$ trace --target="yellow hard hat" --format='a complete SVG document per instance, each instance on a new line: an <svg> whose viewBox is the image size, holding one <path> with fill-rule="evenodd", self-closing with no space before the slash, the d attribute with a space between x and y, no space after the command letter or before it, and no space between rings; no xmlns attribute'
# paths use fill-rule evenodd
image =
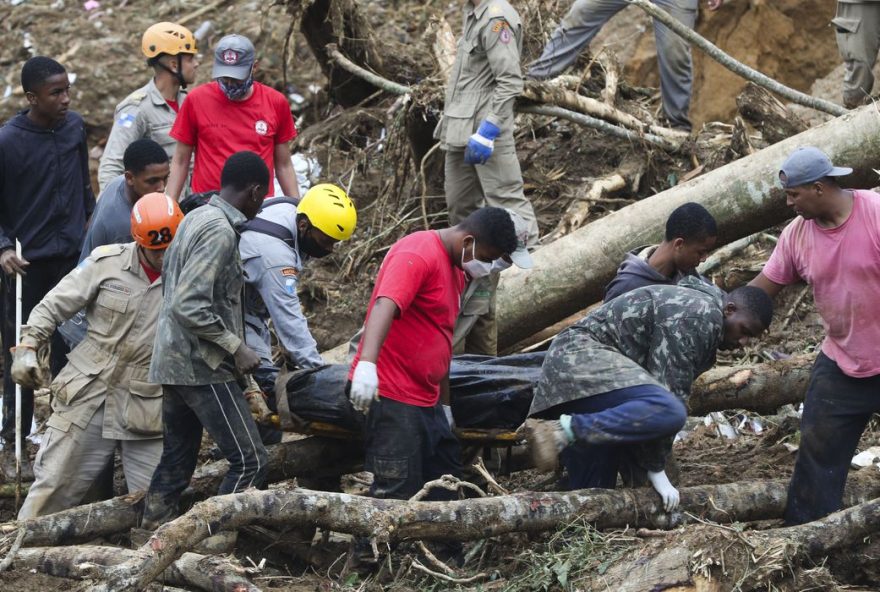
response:
<svg viewBox="0 0 880 592"><path fill-rule="evenodd" d="M175 23L167 22L160 22L149 27L145 32L142 39L142 52L148 58L153 58L161 54L177 55L182 53L187 54L196 54L197 50L195 37L189 29Z"/></svg>
<svg viewBox="0 0 880 592"><path fill-rule="evenodd" d="M330 237L340 241L349 239L355 228L357 220L357 213L354 205L343 189L333 184L324 183L313 186L306 193L297 207L297 212L306 215L312 225Z"/></svg>

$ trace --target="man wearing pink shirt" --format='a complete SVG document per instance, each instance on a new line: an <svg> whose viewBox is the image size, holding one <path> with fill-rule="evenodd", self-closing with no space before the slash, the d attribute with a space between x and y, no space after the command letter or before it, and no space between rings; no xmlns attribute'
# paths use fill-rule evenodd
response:
<svg viewBox="0 0 880 592"><path fill-rule="evenodd" d="M774 251L762 272L750 283L774 296L786 285L804 281L812 286L815 303L826 331L821 351L812 370L801 422L801 442L789 490L785 518L786 524L793 525L816 520L841 508L843 491L851 459L863 431L872 414L880 410L880 241L880 194L871 191L842 189L837 178L851 173L853 169L833 166L828 156L815 147L802 147L792 153L782 166L779 176L787 196L787 203L799 215L784 230Z"/></svg>

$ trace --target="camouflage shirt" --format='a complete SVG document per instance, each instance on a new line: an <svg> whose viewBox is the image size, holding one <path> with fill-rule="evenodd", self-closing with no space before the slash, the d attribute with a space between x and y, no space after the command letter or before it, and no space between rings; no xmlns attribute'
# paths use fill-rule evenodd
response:
<svg viewBox="0 0 880 592"><path fill-rule="evenodd" d="M542 412L563 403L627 387L648 384L660 385L686 401L695 378L713 366L716 352L722 338L723 316L723 293L717 288L693 278L685 278L676 286L647 286L624 294L605 304L559 334L552 343L542 368L542 377L537 386L529 415Z"/></svg>
<svg viewBox="0 0 880 592"><path fill-rule="evenodd" d="M160 311L149 376L154 383L196 386L226 382L234 379L233 354L242 342L243 328L242 305L243 271L238 248L239 238L237 227L247 220L243 214L218 196L213 196L206 207L201 207L186 215L166 253L163 268L164 295Z"/></svg>

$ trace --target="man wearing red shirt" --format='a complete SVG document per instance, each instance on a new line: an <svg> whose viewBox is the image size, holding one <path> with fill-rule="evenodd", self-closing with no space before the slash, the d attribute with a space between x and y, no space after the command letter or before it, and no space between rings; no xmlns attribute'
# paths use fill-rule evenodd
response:
<svg viewBox="0 0 880 592"><path fill-rule="evenodd" d="M288 144L297 134L288 103L283 94L252 79L255 66L255 48L246 37L233 34L222 38L216 47L212 75L214 81L194 89L181 106L170 135L177 141L166 191L169 196L179 200L188 171L191 157L195 150L195 160L191 184L193 193L201 193L220 189L220 173L228 157L237 152L248 150L257 153L269 167L270 179L274 173L286 197L300 197ZM271 182L268 197L274 196Z"/></svg>
<svg viewBox="0 0 880 592"><path fill-rule="evenodd" d="M369 495L381 498L409 499L428 481L446 474L460 475L459 446L440 401L448 404L449 390L448 375L452 354L452 334L465 281L486 277L497 259L526 268L532 266L526 247L519 248L513 221L505 209L486 207L474 212L454 227L437 231L422 231L406 236L393 246L385 257L374 288L365 323L364 333L350 371L350 398L354 407L366 414L366 469L375 474Z"/></svg>

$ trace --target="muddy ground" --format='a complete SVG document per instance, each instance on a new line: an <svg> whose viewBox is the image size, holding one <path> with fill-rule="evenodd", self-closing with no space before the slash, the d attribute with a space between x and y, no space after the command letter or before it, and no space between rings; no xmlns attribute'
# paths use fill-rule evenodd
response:
<svg viewBox="0 0 880 592"><path fill-rule="evenodd" d="M209 80L211 43L233 31L251 36L260 51L259 79L303 101L291 103L302 135L293 147L321 161L324 180L347 186L359 210L359 226L354 238L330 257L312 265L303 276L302 300L314 335L323 349L345 341L360 327L375 273L387 248L399 237L417 229L446 225L438 158L427 159L424 178L412 156L405 132L405 114L392 96L380 95L347 110L332 101L326 79L291 14L309 2L213 2L197 6L181 0L160 3L132 0L105 2L89 13L78 1L27 1L0 6L0 87L3 120L23 106L17 80L20 64L31 52L55 56L76 76L72 107L87 119L94 169L111 126L115 104L147 80L139 50L140 33L156 20L184 21L192 30L209 20L212 29L200 46L205 55L198 82ZM616 170L625 158L634 156L646 164L639 187L613 196L618 201L593 204L589 220L675 185L698 165L694 160L616 140L563 121L519 116L517 142L527 194L535 206L542 235L553 232L567 207L593 180ZM716 13L702 12L697 30L736 57L793 86L836 101L841 73L832 30L828 25L836 4L830 0L729 2ZM721 438L714 426L698 425L674 446L683 486L790 476L798 437L796 419L747 417L761 422L761 434L746 427L735 441ZM374 47L402 83L413 84L432 76L432 22L444 16L457 34L461 26L458 1L379 0L359 3ZM614 53L624 68L623 109L648 116L659 111L658 77L650 21L632 6L613 19L595 42L592 51ZM484 544L470 568L493 572L492 580L480 587L485 590L576 589L576 580L563 585L557 573L547 575L546 565L555 565L553 537L508 537ZM378 589L368 572L340 572L336 558L346 550L344 543L328 543L317 566L309 566L245 537L238 555L243 564L269 557L268 569L254 581L264 589L292 591ZM815 349L823 332L809 295L790 287L777 298L777 320L768 335L745 351L719 359L722 365L764 360ZM692 117L698 130L709 121L731 122L742 81L697 52ZM570 3L562 0L516 0L526 24L525 60L533 58ZM631 542L632 533L602 534L583 528L581 541L590 540L576 560L602 573ZM774 244L766 238L725 264L713 279L728 289L746 282L759 270ZM22 592L77 589L67 580L16 571L0 574L2 589ZM858 569L846 569L833 557L830 565L841 584L871 584L875 572L867 567L878 552L868 545L850 551L861 558ZM382 579L382 586L398 590L448 589L449 585L401 568L395 577ZM552 488L555 482L528 470L498 480L511 490ZM427 118L436 117L438 85L424 97ZM878 432L871 428L862 440L862 447L878 444ZM0 520L13 517L9 503L0 505ZM733 410L726 415L737 426L744 416ZM599 75L586 88L597 92L603 83ZM394 561L404 561L411 548L400 548ZM822 121L823 116L801 110L810 121ZM593 73L586 56L579 66Z"/></svg>

